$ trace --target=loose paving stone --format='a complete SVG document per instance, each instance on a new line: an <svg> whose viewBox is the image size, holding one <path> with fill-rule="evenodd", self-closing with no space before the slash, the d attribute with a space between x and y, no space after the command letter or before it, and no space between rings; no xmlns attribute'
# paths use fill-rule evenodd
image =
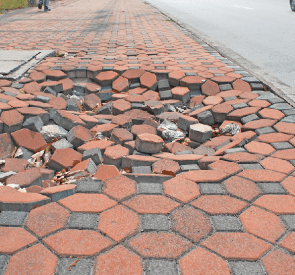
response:
<svg viewBox="0 0 295 275"><path fill-rule="evenodd" d="M79 163L82 159L82 154L78 153L78 152L71 148L66 148L64 149L56 149L50 160L48 164L48 167L56 171L60 171L64 169L68 169L72 168L75 164L75 161L79 161Z"/></svg>

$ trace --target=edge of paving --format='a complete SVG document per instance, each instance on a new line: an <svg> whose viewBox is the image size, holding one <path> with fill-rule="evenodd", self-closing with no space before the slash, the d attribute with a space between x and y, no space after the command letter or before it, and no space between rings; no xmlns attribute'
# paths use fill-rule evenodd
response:
<svg viewBox="0 0 295 275"><path fill-rule="evenodd" d="M191 33L193 39L198 39L202 41L222 55L224 57L236 64L250 73L255 77L262 83L272 92L283 99L288 103L294 107L295 107L295 98L294 91L288 86L275 77L269 75L262 70L251 62L244 58L240 55L232 50L228 48L223 44L219 42L213 40L204 33L189 25L180 20L169 13L154 5L144 0L141 1L146 4L157 10L164 16L170 19L174 23L180 27Z"/></svg>

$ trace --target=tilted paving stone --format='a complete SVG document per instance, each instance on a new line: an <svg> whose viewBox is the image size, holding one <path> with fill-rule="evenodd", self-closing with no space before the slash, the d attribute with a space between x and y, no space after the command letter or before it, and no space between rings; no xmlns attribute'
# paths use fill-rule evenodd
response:
<svg viewBox="0 0 295 275"><path fill-rule="evenodd" d="M79 23L87 15L87 20L73 30L79 34L74 38L64 34L64 40L56 35L59 26L49 22L50 31L31 38L40 50L52 44L63 48L62 53L70 53L62 57L48 57L33 68L17 83L0 79L1 122L0 130L0 160L10 160L1 165L1 185L12 183L15 188L0 185L0 273L18 274L20 269L25 274L168 274L291 274L294 267L294 250L291 246L295 221L294 196L294 145L294 107L273 93L256 78L219 54L211 47L177 26L166 20L151 7L139 1L122 3L102 1L95 3L91 0L87 5L72 3L71 12L67 4L52 3L52 8L69 16L71 20L62 21L66 29L75 19ZM0 48L26 49L27 45L11 42L11 34L21 42L35 28L30 22L17 33L13 18L3 27ZM74 183L57 185L52 179L56 172L78 170L88 171L87 177L78 175ZM185 137L174 142L163 137L163 129L156 129L164 119L172 122ZM32 154L50 150L49 161L43 169L30 165ZM234 136L220 134L220 128L233 121L241 122L242 130ZM204 123L212 132L203 140L190 134L189 129ZM103 26L96 35L79 32L95 23ZM137 137L146 133L154 135L144 139L145 146L138 145ZM124 27L125 36L114 30L114 23ZM84 135L76 134L70 137L75 129L83 129ZM16 146L25 152L12 158L16 151ZM122 10L132 25L123 17L116 19ZM94 18L95 11L103 12L101 18ZM17 16L24 20L28 16L25 12ZM50 42L41 45L46 35ZM74 9L82 14L78 20ZM36 234L41 242L36 241L32 234ZM142 13L141 21L135 20Z"/></svg>

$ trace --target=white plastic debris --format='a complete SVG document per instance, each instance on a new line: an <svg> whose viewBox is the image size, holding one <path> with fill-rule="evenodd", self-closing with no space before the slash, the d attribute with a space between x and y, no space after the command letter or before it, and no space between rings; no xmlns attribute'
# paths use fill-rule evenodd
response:
<svg viewBox="0 0 295 275"><path fill-rule="evenodd" d="M26 189L27 188L21 188L17 190L20 192L25 193L27 192Z"/></svg>
<svg viewBox="0 0 295 275"><path fill-rule="evenodd" d="M177 125L172 122L171 122L168 120L164 120L158 127L158 129L164 129L164 131L162 133L162 137L167 140L172 140L184 138L185 136L182 132L178 131L177 130Z"/></svg>
<svg viewBox="0 0 295 275"><path fill-rule="evenodd" d="M7 184L6 186L13 188L17 190L20 189L20 185L18 184Z"/></svg>
<svg viewBox="0 0 295 275"><path fill-rule="evenodd" d="M7 162L4 160L0 160L0 165L5 164Z"/></svg>
<svg viewBox="0 0 295 275"><path fill-rule="evenodd" d="M239 127L241 126L234 123L229 123L231 124L228 124L224 127L220 129L222 133L229 133L233 135L235 135L240 132L241 127Z"/></svg>

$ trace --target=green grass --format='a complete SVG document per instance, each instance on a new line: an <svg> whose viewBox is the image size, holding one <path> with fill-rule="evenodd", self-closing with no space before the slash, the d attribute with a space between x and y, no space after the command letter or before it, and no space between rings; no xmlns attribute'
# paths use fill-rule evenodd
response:
<svg viewBox="0 0 295 275"><path fill-rule="evenodd" d="M6 11L7 11L19 9L29 7L28 2L28 0L0 0L0 14L3 14L5 10Z"/></svg>

